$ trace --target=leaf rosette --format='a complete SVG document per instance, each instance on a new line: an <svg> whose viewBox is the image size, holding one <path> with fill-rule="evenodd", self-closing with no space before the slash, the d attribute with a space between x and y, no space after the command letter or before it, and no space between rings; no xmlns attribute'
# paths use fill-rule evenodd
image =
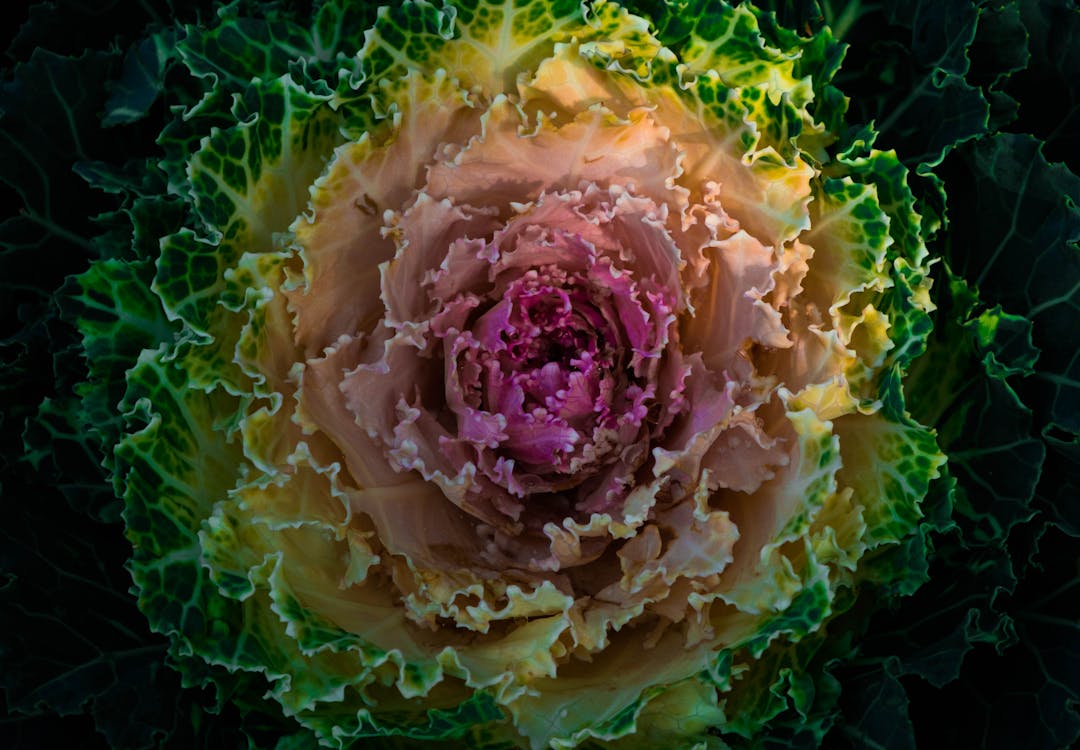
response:
<svg viewBox="0 0 1080 750"><path fill-rule="evenodd" d="M870 132L840 133L846 100L828 83L843 52L827 33L801 38L750 8L698 2L682 17L658 6L651 21L612 3L474 1L435 6L422 1L381 9L356 56L321 60L289 74L243 81L229 108L220 83L238 75L204 52L195 33L180 43L180 59L210 84L207 95L162 134L170 190L190 203L192 225L163 239L151 286L177 333L139 356L121 405L129 424L115 457L140 605L194 681L224 672L262 672L283 711L332 746L371 736L567 748L594 739L652 746L704 739L710 727L751 735L787 704L809 710L798 644L816 642L862 586L907 593L921 580L921 502L944 460L930 431L908 416L899 385L930 331L928 259L905 170L892 153L872 149ZM315 28L340 9L327 3Z"/></svg>

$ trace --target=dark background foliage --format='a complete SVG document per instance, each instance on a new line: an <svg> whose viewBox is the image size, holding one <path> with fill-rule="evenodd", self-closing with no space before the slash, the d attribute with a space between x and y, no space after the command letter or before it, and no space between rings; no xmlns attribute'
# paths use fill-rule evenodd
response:
<svg viewBox="0 0 1080 750"><path fill-rule="evenodd" d="M834 665L827 649L819 653L817 699L807 718L788 711L761 745L780 748L813 745L822 730L826 747L905 748L1067 748L1080 737L1080 257L1080 10L1069 0L904 0L895 3L777 0L765 3L785 26L811 32L827 22L849 47L837 84L852 99L848 123L876 123L878 148L895 149L910 169L928 219L944 221L930 249L945 260L936 267L937 327L928 352L911 373L908 396L916 417L937 425L952 462L926 505L935 529L929 582L900 605L865 618L865 601L836 624L837 637L857 638L856 658ZM122 193L92 189L86 175L118 174L130 182L158 152L155 141L173 105L190 103L195 83L168 63L172 27L212 21L212 3L174 0L56 0L8 8L0 99L0 202L9 212L0 229L0 747L57 747L78 736L82 748L301 747L300 738L274 714L234 708L227 691L185 686L167 663L167 642L149 631L130 594L120 508L100 460L101 442L110 432L108 407L92 430L72 429L88 367L57 291L95 259L112 257L115 248L171 231L185 219L180 203L124 204ZM307 16L311 2L238 2L239 14ZM991 336L978 322L1002 320Z"/></svg>

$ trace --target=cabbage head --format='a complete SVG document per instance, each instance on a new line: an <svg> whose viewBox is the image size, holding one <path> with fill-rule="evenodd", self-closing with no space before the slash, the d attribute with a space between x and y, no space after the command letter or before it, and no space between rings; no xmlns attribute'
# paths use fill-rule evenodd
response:
<svg viewBox="0 0 1080 750"><path fill-rule="evenodd" d="M717 0L409 0L380 7L326 0L304 14L273 4L230 3L190 24L160 24L128 54L103 111L110 128L141 121L177 91L152 158L122 167L79 158L74 173L123 205L97 218L104 226L131 225L56 295L86 369L73 416L47 401L28 433L80 427L107 472L132 555L128 563L138 607L187 685L216 689L218 701L286 723L277 747L457 746L473 748L721 748L792 732L817 745L837 718L836 667L856 655L872 614L910 596L928 579L936 534L956 533L957 477L994 451L946 450L972 427L948 402L970 376L951 356L981 357L980 382L999 384L1035 362L1028 318L980 302L981 271L951 266L927 247L947 220L941 179L931 171L969 132L913 156L893 151L835 84L845 49L825 24L790 31L771 12ZM881 114L886 134L918 97ZM997 643L1014 637L999 623Z"/></svg>

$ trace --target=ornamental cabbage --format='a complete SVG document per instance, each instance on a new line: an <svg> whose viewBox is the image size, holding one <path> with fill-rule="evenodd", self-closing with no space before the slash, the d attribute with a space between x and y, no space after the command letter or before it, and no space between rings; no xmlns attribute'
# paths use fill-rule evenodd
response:
<svg viewBox="0 0 1080 750"><path fill-rule="evenodd" d="M912 416L902 386L931 334L935 291L926 238L941 223L931 209L919 209L897 153L875 148L872 130L845 128L846 98L831 84L844 50L827 29L801 37L750 5L559 0L413 0L380 8L370 20L344 2L322 2L313 20L313 46L282 73L246 58L245 21L224 11L219 27L185 29L174 53L205 89L161 134L160 193L171 197L178 221L134 264L103 258L70 283L74 298L105 296L135 328L118 406L107 403L93 352L116 349L114 327L84 315L79 323L92 374L87 393L123 422L102 445L122 507L138 605L191 683L247 684L232 698L242 704L267 700L327 747L386 737L484 747L721 747L719 735L758 736L789 703L806 719L816 698L808 663L827 650L837 616L914 591L926 576L927 497L946 464L934 430ZM88 181L108 181L83 162Z"/></svg>
<svg viewBox="0 0 1080 750"><path fill-rule="evenodd" d="M907 417L895 386L928 331L927 256L902 168L893 154L871 150L828 155L842 103L828 88L827 38L766 43L752 9L705 5L678 57L656 39L647 20L611 2L482 3L437 6L422 2L381 9L343 89L313 92L289 75L249 84L237 124L211 132L187 162L180 189L190 196L196 224L163 239L152 288L181 333L138 356L122 405L132 424L116 451L141 609L191 657L229 668L263 671L281 708L326 741L380 734L561 746L643 732L650 744L720 726L752 728L756 717L725 714L725 692L753 691L764 652L818 631L864 578L898 578L883 553L916 532L920 503L943 460L931 432Z"/></svg>

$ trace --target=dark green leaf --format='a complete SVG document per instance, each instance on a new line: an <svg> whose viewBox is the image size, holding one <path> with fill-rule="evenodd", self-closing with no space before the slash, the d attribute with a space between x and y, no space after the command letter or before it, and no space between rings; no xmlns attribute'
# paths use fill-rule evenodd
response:
<svg viewBox="0 0 1080 750"><path fill-rule="evenodd" d="M176 55L175 41L177 36L176 29L168 28L143 40L129 49L124 59L121 78L113 84L111 95L106 103L105 117L102 122L106 127L133 122L144 116L162 91L166 69Z"/></svg>

